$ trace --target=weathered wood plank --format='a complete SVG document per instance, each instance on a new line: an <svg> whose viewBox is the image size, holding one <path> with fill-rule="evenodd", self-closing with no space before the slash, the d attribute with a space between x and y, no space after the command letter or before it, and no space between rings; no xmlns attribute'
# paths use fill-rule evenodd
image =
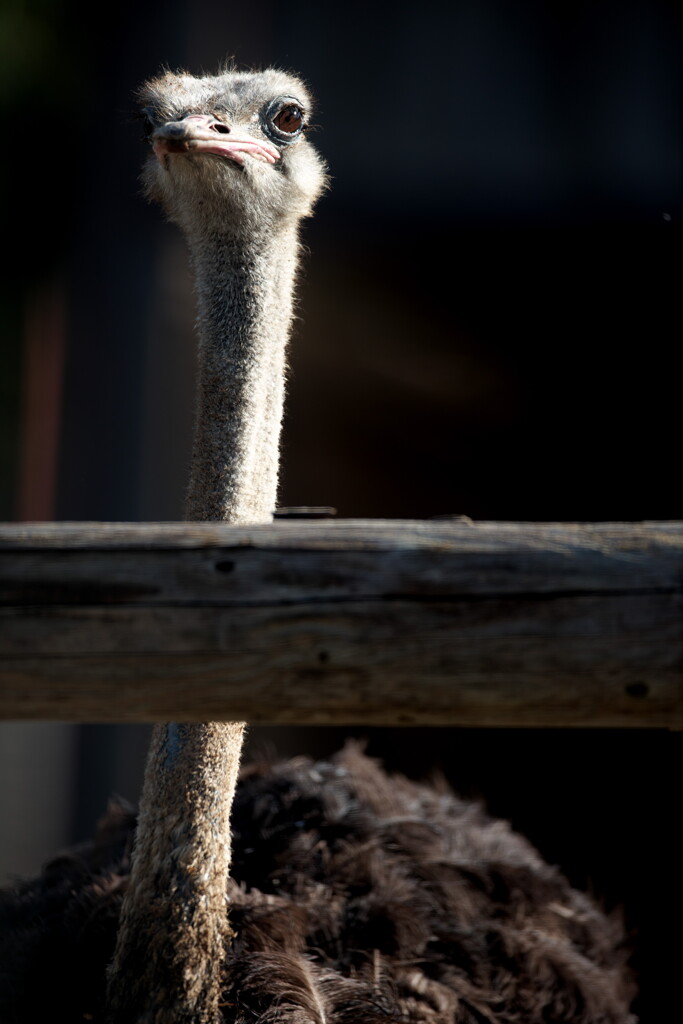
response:
<svg viewBox="0 0 683 1024"><path fill-rule="evenodd" d="M284 522L248 529L217 524L27 524L0 527L0 716L81 721L135 721L245 717L255 722L510 725L598 725L680 727L683 668L683 524L471 524L460 522Z"/></svg>

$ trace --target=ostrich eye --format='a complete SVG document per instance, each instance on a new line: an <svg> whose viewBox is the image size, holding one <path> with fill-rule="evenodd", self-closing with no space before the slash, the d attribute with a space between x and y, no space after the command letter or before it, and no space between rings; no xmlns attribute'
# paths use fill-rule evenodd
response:
<svg viewBox="0 0 683 1024"><path fill-rule="evenodd" d="M304 124L304 117L302 109L294 104L288 104L281 109L272 119L275 127L280 131L288 135L295 135L301 130Z"/></svg>

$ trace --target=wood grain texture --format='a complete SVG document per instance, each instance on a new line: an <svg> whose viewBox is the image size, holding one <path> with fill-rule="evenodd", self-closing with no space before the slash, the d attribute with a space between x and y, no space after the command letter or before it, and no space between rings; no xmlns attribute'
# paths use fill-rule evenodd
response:
<svg viewBox="0 0 683 1024"><path fill-rule="evenodd" d="M246 719L259 723L338 724L442 724L494 726L625 726L680 727L683 680L683 523L581 524L281 520L272 525L246 528L218 524L19 524L0 527L0 717L81 721L125 721Z"/></svg>

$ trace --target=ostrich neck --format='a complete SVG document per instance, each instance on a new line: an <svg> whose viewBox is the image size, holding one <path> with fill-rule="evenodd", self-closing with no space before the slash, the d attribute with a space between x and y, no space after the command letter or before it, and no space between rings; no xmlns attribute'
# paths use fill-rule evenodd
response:
<svg viewBox="0 0 683 1024"><path fill-rule="evenodd" d="M296 229L289 225L276 232L239 239L222 236L190 241L199 305L199 356L196 421L191 475L186 507L187 520L226 520L238 523L268 522L272 517L276 500L279 441L284 396L285 352L292 312L292 295L297 249Z"/></svg>
<svg viewBox="0 0 683 1024"><path fill-rule="evenodd" d="M213 1024L222 1019L219 1009L222 964L229 935L226 888L230 863L230 817L243 738L244 723L163 724L154 727L143 791L132 867L109 977L109 1020L117 1024ZM282 417L286 342L290 324L297 243L295 228L238 241L233 238L189 239L199 301L199 350L198 395L192 467L186 510L187 520L225 520L237 523L269 522L275 509L280 426Z"/></svg>
<svg viewBox="0 0 683 1024"><path fill-rule="evenodd" d="M216 1024L223 1019L220 1013L221 969L231 932L228 920L226 887L230 863L230 812L236 784L244 728L243 723L158 724L153 731L141 803L130 878L121 913L114 959L109 969L108 1020L114 1024Z"/></svg>

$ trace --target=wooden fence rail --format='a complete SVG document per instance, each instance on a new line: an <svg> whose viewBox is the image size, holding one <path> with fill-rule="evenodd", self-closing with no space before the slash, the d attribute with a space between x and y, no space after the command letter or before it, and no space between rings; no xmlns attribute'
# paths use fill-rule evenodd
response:
<svg viewBox="0 0 683 1024"><path fill-rule="evenodd" d="M285 521L249 528L218 524L14 524L0 527L0 718L104 722L245 718L258 723L338 724L444 724L488 726L643 726L681 728L683 679L683 523L593 524L572 525L430 521Z"/></svg>

